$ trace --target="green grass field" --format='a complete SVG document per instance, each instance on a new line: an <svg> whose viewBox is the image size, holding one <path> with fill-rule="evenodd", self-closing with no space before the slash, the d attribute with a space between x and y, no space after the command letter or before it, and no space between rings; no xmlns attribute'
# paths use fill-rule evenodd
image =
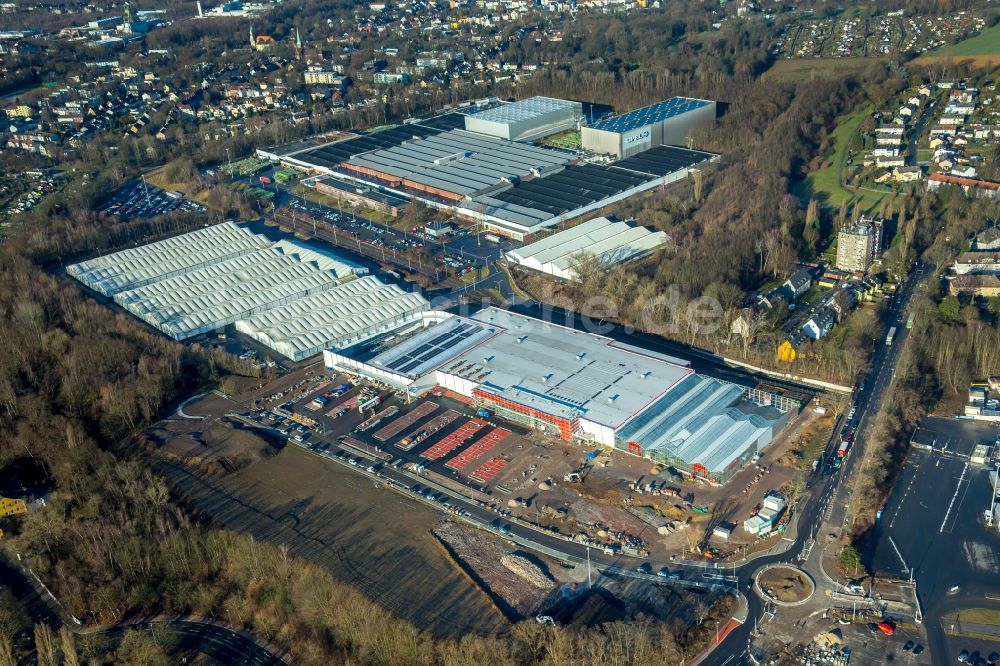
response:
<svg viewBox="0 0 1000 666"><path fill-rule="evenodd" d="M543 144L565 149L575 150L579 150L581 146L581 133L578 131L568 131L544 138L542 141Z"/></svg>
<svg viewBox="0 0 1000 666"><path fill-rule="evenodd" d="M809 58L779 59L763 74L762 78L790 82L849 75L858 73L870 67L879 66L887 59L883 58L839 58L829 57L827 58Z"/></svg>
<svg viewBox="0 0 1000 666"><path fill-rule="evenodd" d="M889 193L875 192L863 190L849 190L841 184L841 172L845 165L848 149L862 121L871 111L871 105L866 103L854 111L837 118L837 127L833 130L834 149L833 153L821 168L809 174L806 179L807 191L803 195L815 198L819 196L825 204L838 207L849 203L867 210L874 208Z"/></svg>
<svg viewBox="0 0 1000 666"><path fill-rule="evenodd" d="M951 45L945 46L927 53L926 56L979 56L1000 55L1000 23L970 38Z"/></svg>
<svg viewBox="0 0 1000 666"><path fill-rule="evenodd" d="M975 36L952 45L948 45L927 53L911 61L914 65L931 65L946 62L955 62L968 63L978 67L992 67L1000 65L1000 23Z"/></svg>

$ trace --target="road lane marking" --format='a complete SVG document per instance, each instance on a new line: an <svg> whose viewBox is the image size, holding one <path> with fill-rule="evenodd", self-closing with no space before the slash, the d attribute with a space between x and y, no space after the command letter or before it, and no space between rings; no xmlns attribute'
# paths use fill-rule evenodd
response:
<svg viewBox="0 0 1000 666"><path fill-rule="evenodd" d="M962 488L962 484L969 464L967 461L963 467L963 469L957 485L956 490L949 504L943 521L939 530L939 533L944 533L945 527L954 504Z"/></svg>

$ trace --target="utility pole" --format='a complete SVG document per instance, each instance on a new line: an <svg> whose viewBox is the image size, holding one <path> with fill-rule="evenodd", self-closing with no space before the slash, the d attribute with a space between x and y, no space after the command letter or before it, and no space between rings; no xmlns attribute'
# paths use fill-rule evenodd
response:
<svg viewBox="0 0 1000 666"><path fill-rule="evenodd" d="M590 549L588 545L587 550L588 576L588 590L592 588L591 569L590 554Z"/></svg>

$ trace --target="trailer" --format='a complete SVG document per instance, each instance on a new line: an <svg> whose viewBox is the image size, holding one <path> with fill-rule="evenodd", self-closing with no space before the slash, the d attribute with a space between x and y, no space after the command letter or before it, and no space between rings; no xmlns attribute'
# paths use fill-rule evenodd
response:
<svg viewBox="0 0 1000 666"><path fill-rule="evenodd" d="M889 347L891 346L897 330L896 326L890 327L890 329L885 340L885 346Z"/></svg>

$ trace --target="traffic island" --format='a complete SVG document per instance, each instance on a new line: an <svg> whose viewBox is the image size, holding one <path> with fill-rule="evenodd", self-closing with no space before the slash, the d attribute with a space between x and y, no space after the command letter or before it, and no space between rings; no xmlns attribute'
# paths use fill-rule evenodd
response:
<svg viewBox="0 0 1000 666"><path fill-rule="evenodd" d="M809 600L815 592L815 583L809 574L802 570L786 564L773 564L765 567L756 573L754 579L754 585L757 592L766 599L780 606L798 606Z"/></svg>

